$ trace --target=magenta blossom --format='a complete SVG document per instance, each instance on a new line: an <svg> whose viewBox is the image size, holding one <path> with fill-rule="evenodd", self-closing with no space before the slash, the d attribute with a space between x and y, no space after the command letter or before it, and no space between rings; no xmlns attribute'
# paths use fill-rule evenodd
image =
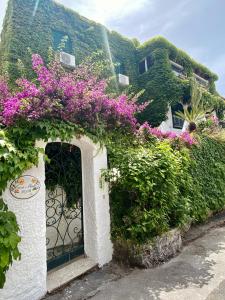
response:
<svg viewBox="0 0 225 300"><path fill-rule="evenodd" d="M195 139L189 132L186 131L182 133L179 137L180 140L190 145L196 144L197 142Z"/></svg>
<svg viewBox="0 0 225 300"><path fill-rule="evenodd" d="M139 131L140 132L142 132L146 134L150 134L150 135L154 136L159 139L165 139L165 138L169 139L173 139L177 138L177 134L175 132L169 131L162 131L161 129L157 128L153 128L147 123L149 122L145 122L144 124L140 126Z"/></svg>
<svg viewBox="0 0 225 300"><path fill-rule="evenodd" d="M140 135L144 135L145 137L152 136L153 136L160 140L167 139L171 140L175 140L183 142L189 145L192 145L197 143L197 141L191 136L189 132L184 132L179 135L174 132L170 131L162 131L161 129L157 128L153 128L147 123L149 122L146 122L142 125L141 125L139 129L137 134L140 136Z"/></svg>
<svg viewBox="0 0 225 300"><path fill-rule="evenodd" d="M73 72L67 73L56 61L49 69L45 66L42 58L35 53L32 57L32 63L33 69L37 76L36 83L31 82L23 78L16 81L20 91L12 95L7 95L7 86L2 85L3 94L4 101L2 101L2 120L5 125L9 126L14 124L18 119L31 120L36 120L46 118L59 118L63 120L72 122L90 130L96 130L100 125L107 129L121 128L129 131L135 131L137 127L137 120L135 115L146 107L147 104L142 105L138 105L135 98L130 101L126 95L122 95L116 98L112 98L106 94L106 90L107 84L105 80L99 80L96 76L91 74L89 69L83 66L77 67Z"/></svg>

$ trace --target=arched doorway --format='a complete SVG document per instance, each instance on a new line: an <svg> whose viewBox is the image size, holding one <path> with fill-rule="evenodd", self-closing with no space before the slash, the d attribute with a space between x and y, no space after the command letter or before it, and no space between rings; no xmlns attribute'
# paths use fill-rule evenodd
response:
<svg viewBox="0 0 225 300"><path fill-rule="evenodd" d="M45 151L48 158L45 164L46 205L46 235L47 257L47 269L50 270L63 264L68 262L84 253L83 217L82 184L81 150L77 146L67 143L53 142L47 144Z"/></svg>
<svg viewBox="0 0 225 300"><path fill-rule="evenodd" d="M66 264L47 273L46 218L46 197L45 174L45 162L40 152L38 164L25 172L22 176L28 176L37 180L40 188L37 193L27 199L19 200L14 198L9 189L12 182L10 182L2 197L9 207L16 215L22 238L20 245L21 260L14 263L7 274L6 284L4 288L0 293L0 299L7 299L40 299L45 295L47 291L57 288L89 270L90 266L97 265L101 267L112 259L112 244L110 238L110 226L109 199L107 183L101 182L101 170L107 168L107 153L105 147L101 147L86 136L74 136L69 143L79 148L81 152L82 182L83 234L85 258L79 259L75 259L73 262ZM48 141L40 140L36 141L36 147L44 149L53 141L50 138ZM65 143L59 139L53 142Z"/></svg>

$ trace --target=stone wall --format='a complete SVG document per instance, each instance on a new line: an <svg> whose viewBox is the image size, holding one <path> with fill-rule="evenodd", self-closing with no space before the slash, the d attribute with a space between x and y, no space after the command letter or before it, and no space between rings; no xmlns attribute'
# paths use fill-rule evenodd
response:
<svg viewBox="0 0 225 300"><path fill-rule="evenodd" d="M142 245L137 245L124 241L119 240L115 241L114 248L114 258L121 263L133 266L136 266L144 268L151 268L160 264L164 262L177 255L180 251L182 247L181 231L177 229L174 229L151 241Z"/></svg>

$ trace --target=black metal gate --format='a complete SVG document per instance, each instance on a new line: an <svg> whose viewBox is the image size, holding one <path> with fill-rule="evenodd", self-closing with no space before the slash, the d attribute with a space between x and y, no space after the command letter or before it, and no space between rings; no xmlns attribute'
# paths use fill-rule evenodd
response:
<svg viewBox="0 0 225 300"><path fill-rule="evenodd" d="M46 198L46 217L47 235L46 239L47 249L47 264L48 270L50 270L69 261L74 258L84 253L83 230L82 192L81 167L81 156L79 148L65 143L49 143L46 148L46 153L51 162L46 163L46 185L47 189Z"/></svg>

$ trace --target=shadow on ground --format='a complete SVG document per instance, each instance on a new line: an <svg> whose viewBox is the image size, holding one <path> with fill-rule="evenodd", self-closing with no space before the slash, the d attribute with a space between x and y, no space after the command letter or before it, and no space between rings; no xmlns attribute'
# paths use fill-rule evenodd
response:
<svg viewBox="0 0 225 300"><path fill-rule="evenodd" d="M179 298L167 298L166 295L171 292L192 287L202 287L209 284L210 280L214 278L214 272L213 268L216 263L215 259L218 254L225 251L225 228L217 228L210 232L205 236L195 242L184 249L181 255L172 260L168 263L157 268L149 270L136 270L126 277L103 288L93 299L103 300L101 299L114 300L120 299L133 300L145 300L175 299ZM179 299L184 299L181 294ZM221 268L225 268L225 261L224 264ZM193 300L196 298L193 295Z"/></svg>
<svg viewBox="0 0 225 300"><path fill-rule="evenodd" d="M208 232L206 235L194 241L188 246L184 248L181 254L169 262L154 269L143 270L135 269L134 271L124 270L115 265L93 273L86 276L81 280L75 280L63 290L54 295L47 296L47 300L76 300L80 299L105 300L162 300L188 299L182 297L182 289L195 288L201 288L207 285L215 277L214 273L215 265L218 265L218 257L220 253L225 253L225 227L221 227ZM178 295L170 297L169 292L180 292ZM223 264L222 262L219 267L225 270L225 259ZM198 299L194 295L193 300Z"/></svg>

